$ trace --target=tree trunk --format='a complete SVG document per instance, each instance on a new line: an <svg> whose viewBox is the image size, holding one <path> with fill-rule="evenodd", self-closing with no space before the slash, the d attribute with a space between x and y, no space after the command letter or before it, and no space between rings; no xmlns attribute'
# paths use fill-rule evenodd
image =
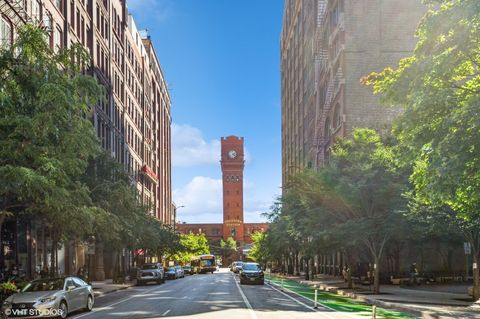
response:
<svg viewBox="0 0 480 319"><path fill-rule="evenodd" d="M380 260L381 259L376 256L375 255L374 262L374 294L379 294L380 292L380 277L379 279L380 271L380 263L379 265Z"/></svg>
<svg viewBox="0 0 480 319"><path fill-rule="evenodd" d="M298 276L299 273L298 268L298 253L294 253L293 258L294 256L294 276Z"/></svg>
<svg viewBox="0 0 480 319"><path fill-rule="evenodd" d="M474 248L473 253L473 261L474 265L473 272L473 298L475 301L480 299L480 281L479 274L480 276L478 263L479 261L479 253Z"/></svg>
<svg viewBox="0 0 480 319"><path fill-rule="evenodd" d="M313 272L314 268L313 263L313 259L311 256L308 260L308 264L309 280L313 280Z"/></svg>
<svg viewBox="0 0 480 319"><path fill-rule="evenodd" d="M103 252L104 244L100 242L98 240L95 246L95 274L94 276L96 281L103 281L105 280L105 276L103 258Z"/></svg>
<svg viewBox="0 0 480 319"><path fill-rule="evenodd" d="M57 276L56 269L56 263L55 259L56 253L56 249L57 243L55 239L53 238L52 237L51 243L50 270L50 275L51 273L52 277L56 277Z"/></svg>

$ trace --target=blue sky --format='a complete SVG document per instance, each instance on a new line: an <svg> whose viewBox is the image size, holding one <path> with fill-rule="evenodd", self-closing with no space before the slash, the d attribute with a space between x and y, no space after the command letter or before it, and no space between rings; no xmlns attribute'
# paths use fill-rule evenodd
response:
<svg viewBox="0 0 480 319"><path fill-rule="evenodd" d="M279 43L283 6L283 0L128 0L127 4L139 29L147 29L153 41L169 86L172 99L173 186L174 200L178 206L186 206L178 210L177 219L187 222L222 222L221 172L219 162L221 136L236 135L244 137L247 156L245 171L244 206L246 222L257 222L265 220L259 214L266 211L280 192L281 178L281 141Z"/></svg>

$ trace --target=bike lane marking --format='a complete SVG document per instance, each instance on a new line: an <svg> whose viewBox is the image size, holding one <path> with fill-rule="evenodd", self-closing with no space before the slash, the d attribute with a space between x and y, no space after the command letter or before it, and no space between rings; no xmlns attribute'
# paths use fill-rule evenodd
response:
<svg viewBox="0 0 480 319"><path fill-rule="evenodd" d="M324 313L322 313L310 306L296 299L275 287L277 285L270 283L266 284L272 289L286 296L297 303L314 311L320 313L328 318L335 319L335 318ZM345 316L349 317L353 319L357 319L362 318L348 313L340 312L337 310L323 304L319 302L317 302L317 306L319 306L336 313L340 313ZM284 289L293 294L303 299L311 300L302 295L295 292L289 289L284 287L283 289Z"/></svg>

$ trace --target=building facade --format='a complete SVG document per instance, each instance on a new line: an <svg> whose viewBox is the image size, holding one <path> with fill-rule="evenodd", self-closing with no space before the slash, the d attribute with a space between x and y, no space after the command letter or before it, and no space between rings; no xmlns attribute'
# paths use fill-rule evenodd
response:
<svg viewBox="0 0 480 319"><path fill-rule="evenodd" d="M150 213L166 225L174 224L171 185L171 102L166 81L153 44L149 36L138 29L132 16L128 11L126 0L0 0L0 45L8 45L15 37L17 28L25 23L29 23L43 27L48 32L50 45L54 49L69 47L74 44L81 44L90 54L92 62L87 72L97 79L99 83L105 87L106 98L95 107L92 121L103 148L128 170L131 181L136 187L142 202L150 207ZM42 233L42 225L30 225L30 237L34 238L35 243L26 244L37 257L36 262L26 260L26 252L19 252L9 257L8 263L31 265L42 268L48 262L47 250L41 241L48 242L48 234ZM84 255L78 248L66 244L61 249L59 260L61 273L71 273L86 262ZM99 257L99 264L91 266L98 271L98 280L103 278L103 261ZM18 222L8 222L9 227L17 232ZM1 234L8 234L10 229L6 229ZM8 259L2 258L4 266ZM101 257L101 252L95 252ZM23 246L16 243L16 247Z"/></svg>
<svg viewBox="0 0 480 319"><path fill-rule="evenodd" d="M269 225L265 223L244 223L243 190L244 154L244 137L229 136L221 138L221 158L223 206L223 223L213 224L177 224L176 228L179 232L184 234L191 233L198 234L203 233L212 242L216 242L222 239L225 240L231 236L237 243L245 256L252 242L251 235L258 231L266 231Z"/></svg>
<svg viewBox="0 0 480 319"><path fill-rule="evenodd" d="M360 79L374 71L378 72L389 66L395 68L400 59L411 55L416 43L414 36L415 30L427 9L421 0L285 0L281 46L282 149L282 183L288 185L289 176L306 168L316 169L323 166L336 139L349 136L354 129L365 127L374 129L383 134L388 133L394 118L400 113L401 109L382 106L378 97L373 95L371 88L361 84ZM391 273L408 272L409 263L416 260L420 268L433 274L462 273L464 256L458 242L431 242L414 244L397 251L386 251L384 269ZM339 252L315 257L315 264L318 272L340 275L345 262L343 254ZM362 266L368 265L366 258ZM446 254L448 261L444 262Z"/></svg>
<svg viewBox="0 0 480 319"><path fill-rule="evenodd" d="M361 127L374 128L381 132L387 132L393 119L400 110L381 106L378 97L374 96L369 87L365 87L360 83L360 79L372 72L382 70L388 66L396 67L400 58L410 56L415 45L414 32L427 8L418 0L285 0L281 46L282 134L282 167L283 185L287 182L288 176L307 167L312 168L321 167L328 156L332 145L336 138L348 136L354 128Z"/></svg>

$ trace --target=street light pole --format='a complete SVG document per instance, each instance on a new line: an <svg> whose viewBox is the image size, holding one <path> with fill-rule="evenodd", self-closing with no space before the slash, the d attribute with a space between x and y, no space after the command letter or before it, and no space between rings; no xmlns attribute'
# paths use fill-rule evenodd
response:
<svg viewBox="0 0 480 319"><path fill-rule="evenodd" d="M174 213L173 228L174 233L176 230L176 226L177 220L176 222L177 216L177 209L182 208L186 207L184 206L186 205L182 205L177 207L175 205Z"/></svg>

